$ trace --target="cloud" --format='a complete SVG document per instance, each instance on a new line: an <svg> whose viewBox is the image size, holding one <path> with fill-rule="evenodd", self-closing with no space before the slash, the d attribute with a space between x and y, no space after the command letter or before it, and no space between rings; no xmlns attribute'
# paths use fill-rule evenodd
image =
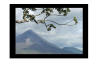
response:
<svg viewBox="0 0 100 75"><path fill-rule="evenodd" d="M30 38L28 38L25 40L25 44L28 46L32 45L33 44L35 43L31 42Z"/></svg>
<svg viewBox="0 0 100 75"><path fill-rule="evenodd" d="M82 8L71 8L71 13L67 15L69 16L63 17L58 17L56 16L52 17L54 16L47 18L53 20L60 23L64 23L71 19L75 16L79 17L78 18L79 23L76 25L72 26L68 26L64 25L66 26L61 26L54 24L56 27L56 29L52 29L51 31L47 31L45 26L42 24L37 24L33 22L24 23L20 24L16 24L16 32L17 34L21 34L26 31L31 29L32 30L46 40L52 43L53 43L58 46L62 48L65 47L69 46L72 47L76 47L82 50L83 41L82 40L83 36L82 35L83 29L82 25L83 27L82 14L83 14L82 11L83 11ZM21 15L22 11L19 7L16 11L17 13L16 12L17 19L21 19L22 15L22 13ZM40 19L44 17L44 15L41 15L41 16L36 19Z"/></svg>

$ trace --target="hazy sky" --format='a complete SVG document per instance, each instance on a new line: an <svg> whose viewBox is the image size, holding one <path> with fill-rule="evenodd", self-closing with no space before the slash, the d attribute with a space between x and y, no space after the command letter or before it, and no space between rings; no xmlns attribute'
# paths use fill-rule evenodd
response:
<svg viewBox="0 0 100 75"><path fill-rule="evenodd" d="M52 16L47 19L52 20L53 20L59 23L65 23L70 20L75 16L76 16L78 20L78 24L73 26L67 26L65 25L61 26L54 24L56 25L56 29L52 29L51 31L47 31L45 26L42 24L38 24L37 26L37 24L33 22L29 22L20 24L16 24L16 32L17 34L21 34L26 31L31 29L32 30L46 40L56 45L61 48L66 47L73 47L80 48L82 51L82 46L83 40L82 42L83 35L82 37L83 33L82 35L83 27L82 28L83 24L83 19L82 17L83 13L83 9L81 8L71 8L71 14L70 12L67 16L63 17ZM22 18L23 12L22 14L23 10L22 12L21 8L17 8L16 11L16 19L21 20ZM41 19L45 16L44 15L40 15L42 16L35 18L37 19ZM35 14L41 12L39 11L38 11L33 14ZM32 11L31 13L33 13Z"/></svg>

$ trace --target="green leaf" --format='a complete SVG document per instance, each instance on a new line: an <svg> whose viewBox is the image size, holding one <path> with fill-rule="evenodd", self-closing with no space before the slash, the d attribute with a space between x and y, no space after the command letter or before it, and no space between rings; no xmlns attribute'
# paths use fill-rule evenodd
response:
<svg viewBox="0 0 100 75"><path fill-rule="evenodd" d="M28 8L33 11L38 10L35 8Z"/></svg>
<svg viewBox="0 0 100 75"><path fill-rule="evenodd" d="M57 28L52 24L50 24L50 27Z"/></svg>
<svg viewBox="0 0 100 75"><path fill-rule="evenodd" d="M48 31L52 30L51 29L51 27L47 28Z"/></svg>
<svg viewBox="0 0 100 75"><path fill-rule="evenodd" d="M50 9L50 12L53 12L53 9Z"/></svg>
<svg viewBox="0 0 100 75"><path fill-rule="evenodd" d="M73 18L73 19L75 22L76 25L78 22L76 17Z"/></svg>
<svg viewBox="0 0 100 75"><path fill-rule="evenodd" d="M67 15L67 11L65 10L63 10L64 14L62 15L66 16Z"/></svg>
<svg viewBox="0 0 100 75"><path fill-rule="evenodd" d="M68 7L66 10L67 12L71 12L71 11Z"/></svg>
<svg viewBox="0 0 100 75"><path fill-rule="evenodd" d="M37 8L32 8L32 11L35 11L36 9Z"/></svg>
<svg viewBox="0 0 100 75"><path fill-rule="evenodd" d="M30 21L34 20L34 22L38 24L37 20L36 20L34 15L27 15L30 17Z"/></svg>
<svg viewBox="0 0 100 75"><path fill-rule="evenodd" d="M41 13L45 13L46 10L44 8Z"/></svg>
<svg viewBox="0 0 100 75"><path fill-rule="evenodd" d="M33 15L29 15L30 19L30 20L34 20L35 18L35 16Z"/></svg>
<svg viewBox="0 0 100 75"><path fill-rule="evenodd" d="M63 13L63 9L61 8L55 8L58 12L59 14Z"/></svg>
<svg viewBox="0 0 100 75"><path fill-rule="evenodd" d="M46 21L42 20L39 20L39 23L44 23Z"/></svg>
<svg viewBox="0 0 100 75"><path fill-rule="evenodd" d="M49 11L49 8L46 8L46 11Z"/></svg>
<svg viewBox="0 0 100 75"><path fill-rule="evenodd" d="M24 14L29 14L29 11L28 10L24 10L23 13Z"/></svg>
<svg viewBox="0 0 100 75"><path fill-rule="evenodd" d="M50 16L50 13L48 12L46 12L46 16Z"/></svg>

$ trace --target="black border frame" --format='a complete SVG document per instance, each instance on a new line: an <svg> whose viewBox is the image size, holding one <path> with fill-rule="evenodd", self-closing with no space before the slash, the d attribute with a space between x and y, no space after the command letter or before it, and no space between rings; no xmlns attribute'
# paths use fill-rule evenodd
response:
<svg viewBox="0 0 100 75"><path fill-rule="evenodd" d="M10 58L88 58L88 4L10 4ZM54 7L57 8L55 7L59 8L63 7L76 8L83 8L83 54L15 54L15 50L16 50L15 46L16 42L15 44L15 37L16 39L15 34L16 34L15 31L16 33L15 29L16 31L15 24L15 8L22 8L23 7L35 7L39 8L46 7L52 7L50 8Z"/></svg>

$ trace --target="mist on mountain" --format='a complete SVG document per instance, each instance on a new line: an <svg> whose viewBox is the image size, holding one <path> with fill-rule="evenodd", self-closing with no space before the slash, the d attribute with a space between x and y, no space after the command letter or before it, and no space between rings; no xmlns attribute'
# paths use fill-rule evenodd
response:
<svg viewBox="0 0 100 75"><path fill-rule="evenodd" d="M16 36L16 53L19 54L80 54L83 52L79 50L79 49L71 47L65 47L62 49L57 46L54 44L49 42L41 37L37 34L31 30L29 30L21 34Z"/></svg>

